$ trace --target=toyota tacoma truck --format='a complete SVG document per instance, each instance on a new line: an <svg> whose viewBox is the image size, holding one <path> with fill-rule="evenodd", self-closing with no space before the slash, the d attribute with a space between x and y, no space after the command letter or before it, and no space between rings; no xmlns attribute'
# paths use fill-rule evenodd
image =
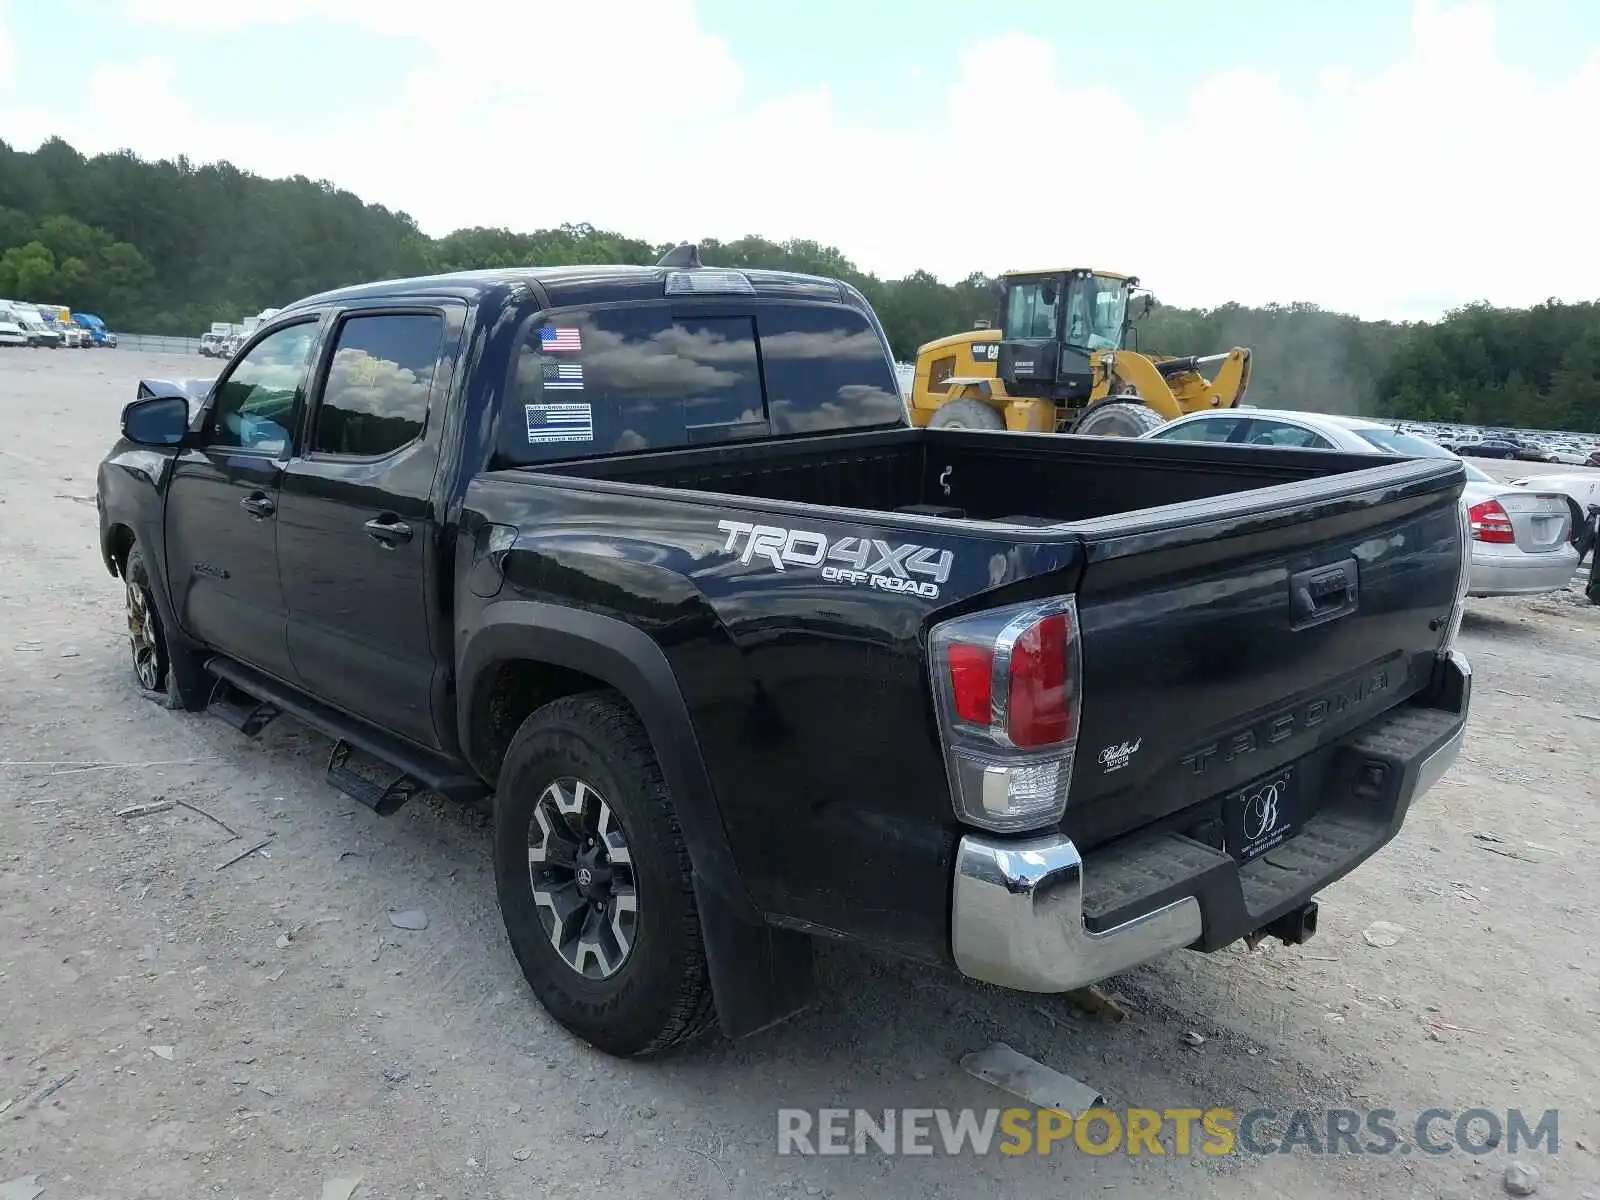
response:
<svg viewBox="0 0 1600 1200"><path fill-rule="evenodd" d="M330 735L329 781L382 814L422 791L492 805L494 873L508 940L535 995L564 1027L615 1056L655 1055L719 1024L732 1037L767 1028L810 1003L816 940L845 939L1010 988L1047 994L1081 988L1180 948L1203 952L1268 936L1296 944L1315 932L1316 893L1381 849L1459 751L1471 674L1455 645L1467 579L1462 467L1456 460L910 427L882 327L860 292L830 278L709 268L684 246L653 266L502 269L356 286L303 299L270 316L210 383L142 381L97 479L104 566L124 584L134 677L145 692L178 710L213 710L249 735L284 714Z"/></svg>

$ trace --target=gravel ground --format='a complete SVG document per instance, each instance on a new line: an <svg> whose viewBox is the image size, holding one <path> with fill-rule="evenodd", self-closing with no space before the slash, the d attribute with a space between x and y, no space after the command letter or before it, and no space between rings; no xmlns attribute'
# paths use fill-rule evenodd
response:
<svg viewBox="0 0 1600 1200"><path fill-rule="evenodd" d="M1323 895L1321 933L1305 947L1174 955L1114 982L1130 1013L1117 1025L1082 1014L1059 999L1011 995L833 946L822 951L823 998L806 1016L756 1038L652 1065L619 1065L574 1042L533 1003L505 943L494 902L484 818L422 801L385 820L353 804L323 782L326 739L283 720L255 742L204 716L168 713L137 697L129 672L119 590L95 550L94 471L139 375L204 375L212 363L123 352L0 353L0 391L9 433L0 451L0 859L0 1197L33 1196L32 1177L47 1200L129 1197L316 1197L326 1180L362 1178L356 1197L723 1196L1025 1197L1104 1190L1144 1195L1489 1197L1503 1194L1506 1153L1190 1156L778 1157L775 1110L783 1106L998 1106L1008 1101L957 1068L960 1055L999 1038L1101 1088L1111 1105L1395 1109L1403 1126L1427 1108L1559 1111L1559 1151L1524 1153L1547 1197L1599 1196L1600 962L1595 950L1600 613L1577 594L1473 603L1461 640L1478 673L1469 745L1385 852ZM1379 920L1401 927L1395 945L1371 945L1362 934ZM423 909L425 930L393 928L389 912ZM177 806L139 818L115 813L160 797ZM269 850L224 866L243 849L270 837Z"/></svg>

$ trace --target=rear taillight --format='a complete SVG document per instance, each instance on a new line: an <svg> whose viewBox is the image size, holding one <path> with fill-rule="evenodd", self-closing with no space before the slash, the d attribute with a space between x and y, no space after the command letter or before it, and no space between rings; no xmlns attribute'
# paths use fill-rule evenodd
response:
<svg viewBox="0 0 1600 1200"><path fill-rule="evenodd" d="M1473 505L1468 510L1470 531L1472 539L1480 542L1500 544L1511 544L1515 542L1515 535L1510 516L1496 499L1488 499Z"/></svg>
<svg viewBox="0 0 1600 1200"><path fill-rule="evenodd" d="M965 822L996 831L1022 831L1058 821L1064 811L1076 744L1081 695L1081 649L1075 602L1071 597L998 609L948 621L934 628L930 636L930 664L942 738L957 815Z"/></svg>
<svg viewBox="0 0 1600 1200"><path fill-rule="evenodd" d="M969 724L989 724L992 701L993 648L957 643L950 646L948 658L948 672L955 714L959 720Z"/></svg>
<svg viewBox="0 0 1600 1200"><path fill-rule="evenodd" d="M1031 749L1059 744L1074 734L1074 721L1071 707L1072 687L1068 672L1073 628L1064 613L1056 613L1037 620L1022 631L1011 648L1009 667L1007 735L1015 746Z"/></svg>
<svg viewBox="0 0 1600 1200"><path fill-rule="evenodd" d="M1452 610L1438 652L1441 656L1447 655L1453 650L1464 615L1465 604L1470 587L1470 576L1472 564L1472 532L1473 520L1465 498L1460 498L1456 504L1458 531L1457 547L1459 554L1457 585Z"/></svg>

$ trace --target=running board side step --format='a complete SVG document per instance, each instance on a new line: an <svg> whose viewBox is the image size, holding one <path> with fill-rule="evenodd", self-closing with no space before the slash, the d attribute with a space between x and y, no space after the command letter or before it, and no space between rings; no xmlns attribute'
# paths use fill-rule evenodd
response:
<svg viewBox="0 0 1600 1200"><path fill-rule="evenodd" d="M280 715L282 710L269 701L259 700L236 687L225 679L217 677L206 707L208 713L221 719L247 737L254 738L269 724Z"/></svg>
<svg viewBox="0 0 1600 1200"><path fill-rule="evenodd" d="M361 769L380 770L386 765L373 756L363 752L341 737L335 743L330 753L326 774L329 784L352 799L372 809L381 816L391 815L417 794L430 789L409 774L402 772L385 783L373 779Z"/></svg>
<svg viewBox="0 0 1600 1200"><path fill-rule="evenodd" d="M381 815L391 815L417 794L430 791L458 802L472 804L488 796L487 786L463 762L411 744L350 717L236 661L215 655L205 663L205 670L218 680L211 710L251 737L278 715L288 715L334 739L326 773L330 785ZM242 722L234 719L240 712L246 713Z"/></svg>

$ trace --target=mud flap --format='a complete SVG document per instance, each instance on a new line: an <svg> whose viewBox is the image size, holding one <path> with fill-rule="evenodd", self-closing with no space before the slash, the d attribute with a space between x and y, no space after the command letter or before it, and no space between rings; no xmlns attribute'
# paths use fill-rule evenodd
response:
<svg viewBox="0 0 1600 1200"><path fill-rule="evenodd" d="M815 985L813 940L805 934L746 921L695 872L693 882L714 1001L722 1031L730 1038L746 1037L783 1022L804 1010L809 1005Z"/></svg>

